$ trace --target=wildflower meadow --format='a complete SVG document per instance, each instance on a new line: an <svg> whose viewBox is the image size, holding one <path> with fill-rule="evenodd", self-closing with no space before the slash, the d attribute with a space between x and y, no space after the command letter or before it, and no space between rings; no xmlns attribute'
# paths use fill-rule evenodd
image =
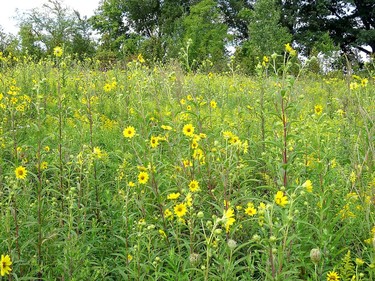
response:
<svg viewBox="0 0 375 281"><path fill-rule="evenodd" d="M54 55L37 63L25 57L0 56L0 228L1 280L289 280L375 280L375 124L375 74L369 71L356 75L351 74L324 76L314 74L296 60L296 52L288 43L284 56L264 57L258 64L256 77L243 75L234 67L225 74L207 71L187 72L176 64L160 66L150 64L140 55L130 62L103 68L98 60L74 61L60 47L55 48Z"/></svg>

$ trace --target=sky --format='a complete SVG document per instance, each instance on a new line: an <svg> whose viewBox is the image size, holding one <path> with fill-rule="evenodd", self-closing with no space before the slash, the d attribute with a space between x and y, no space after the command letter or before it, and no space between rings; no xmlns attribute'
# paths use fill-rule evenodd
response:
<svg viewBox="0 0 375 281"><path fill-rule="evenodd" d="M35 8L41 7L48 0L1 0L2 4L0 10L0 25L5 33L10 33L15 34L18 32L17 21L13 18L17 15L16 10L17 8L22 14L22 12ZM99 5L100 0L60 0L61 4L69 7L80 12L81 16L89 16L93 15L94 11Z"/></svg>

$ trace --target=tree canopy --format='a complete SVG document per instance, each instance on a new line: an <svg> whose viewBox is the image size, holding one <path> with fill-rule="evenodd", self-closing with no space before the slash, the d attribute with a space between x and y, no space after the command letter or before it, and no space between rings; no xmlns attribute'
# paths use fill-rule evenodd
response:
<svg viewBox="0 0 375 281"><path fill-rule="evenodd" d="M190 63L194 60L197 65L208 58L215 64L224 65L231 53L226 50L236 48L236 55L251 69L260 56L275 53L282 53L284 44L292 43L299 52L306 56L335 49L347 54L362 52L373 56L375 49L375 0L316 0L312 1L298 0L101 0L93 16L89 18L81 17L79 13L64 6L63 2L55 0L48 0L44 5L19 15L19 32L17 37L7 35L4 31L0 32L0 49L5 50L12 49L29 54L37 59L50 54L55 46L60 45L69 53L76 54L79 59L85 56L96 56L100 58L122 59L131 58L141 53L150 61L166 62L176 59L182 61L188 55ZM186 48L189 41L188 53Z"/></svg>
<svg viewBox="0 0 375 281"><path fill-rule="evenodd" d="M373 54L375 50L375 1L371 0L349 0L345 1L331 0L317 0L313 1L297 0L284 0L279 2L282 8L283 14L282 24L288 27L293 36L293 39L300 45L305 54L309 54L314 46L321 41L322 36L328 33L333 42L340 47L343 52L351 52L353 48L368 54ZM368 45L372 50L363 47Z"/></svg>
<svg viewBox="0 0 375 281"><path fill-rule="evenodd" d="M55 46L63 46L68 52L76 54L80 57L84 56L85 54L89 55L94 52L94 47L93 42L90 37L91 33L91 28L86 18L82 18L78 12L70 9L62 4L61 1L53 0L48 0L42 7L32 9L20 15L19 16L19 25L20 27L19 34L21 53L27 53L38 58L45 54L51 54Z"/></svg>

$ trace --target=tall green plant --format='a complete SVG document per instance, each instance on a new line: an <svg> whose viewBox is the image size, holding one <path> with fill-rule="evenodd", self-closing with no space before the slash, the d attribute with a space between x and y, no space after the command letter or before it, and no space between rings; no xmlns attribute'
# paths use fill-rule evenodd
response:
<svg viewBox="0 0 375 281"><path fill-rule="evenodd" d="M189 51L189 60L192 61L202 62L206 59L210 59L215 64L219 63L223 60L225 53L225 45L229 38L227 31L228 31L228 26L221 21L222 16L214 0L204 0L191 7L190 13L183 21L184 31L185 29L184 38L185 41L192 40Z"/></svg>
<svg viewBox="0 0 375 281"><path fill-rule="evenodd" d="M238 57L239 61L247 71L253 72L258 61L265 55L270 55L274 53L281 54L283 50L283 46L292 40L292 36L285 27L282 26L280 22L281 16L280 10L276 4L276 0L258 0L254 5L253 10L247 9L243 9L240 14L243 19L248 23L248 27L249 39L243 42L242 46L238 49Z"/></svg>

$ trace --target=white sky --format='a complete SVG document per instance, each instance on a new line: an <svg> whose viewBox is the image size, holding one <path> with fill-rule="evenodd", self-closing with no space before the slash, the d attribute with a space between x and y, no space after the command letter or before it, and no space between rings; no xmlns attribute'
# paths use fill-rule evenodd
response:
<svg viewBox="0 0 375 281"><path fill-rule="evenodd" d="M16 9L18 9L21 13L30 9L35 8L41 7L48 0L0 0L1 5L0 12L0 25L5 33L11 33L16 34L18 31L17 22L14 18L16 15ZM98 8L100 0L60 0L61 4L68 7L76 10L80 12L81 16L93 16L94 10Z"/></svg>

